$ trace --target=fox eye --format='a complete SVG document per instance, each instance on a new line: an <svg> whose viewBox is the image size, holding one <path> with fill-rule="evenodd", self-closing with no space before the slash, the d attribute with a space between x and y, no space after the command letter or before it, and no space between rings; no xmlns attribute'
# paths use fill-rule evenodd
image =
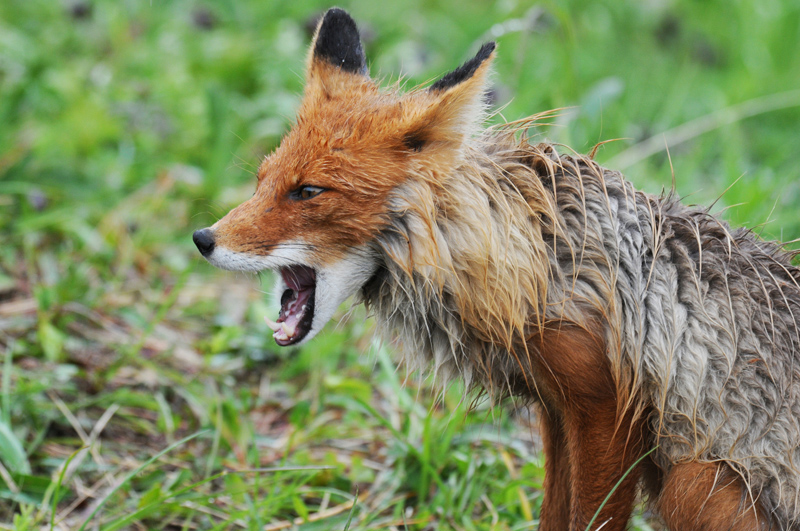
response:
<svg viewBox="0 0 800 531"><path fill-rule="evenodd" d="M325 189L320 187L307 185L306 186L302 186L295 190L290 193L289 197L294 200L304 200L312 198L316 196L325 191Z"/></svg>

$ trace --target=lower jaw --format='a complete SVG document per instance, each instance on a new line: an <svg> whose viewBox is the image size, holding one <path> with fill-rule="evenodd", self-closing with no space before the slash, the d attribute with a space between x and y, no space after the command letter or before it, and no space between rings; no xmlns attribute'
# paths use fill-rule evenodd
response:
<svg viewBox="0 0 800 531"><path fill-rule="evenodd" d="M293 336L285 339L275 337L275 342L280 346L290 346L298 343L304 340L308 335L310 333L313 321L315 306L315 291L313 291L306 302L307 309L300 319L295 328L296 332Z"/></svg>
<svg viewBox="0 0 800 531"><path fill-rule="evenodd" d="M275 338L275 340L276 344L282 347L290 346L302 340L302 338L299 339L295 338L285 339L287 340Z"/></svg>

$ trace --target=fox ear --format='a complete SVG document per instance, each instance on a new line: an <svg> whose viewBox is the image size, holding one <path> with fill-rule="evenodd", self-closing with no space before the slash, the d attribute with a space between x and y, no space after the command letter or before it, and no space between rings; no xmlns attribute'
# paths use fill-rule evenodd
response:
<svg viewBox="0 0 800 531"><path fill-rule="evenodd" d="M317 28L311 49L310 70L320 63L326 63L337 67L343 71L353 74L368 75L366 61L357 26L355 22L346 11L335 7L328 10L323 16Z"/></svg>
<svg viewBox="0 0 800 531"><path fill-rule="evenodd" d="M426 90L412 93L409 98L414 102L409 107L403 141L405 148L414 151L423 151L429 146L446 144L460 146L464 139L471 134L473 129L483 118L485 109L484 96L486 79L496 46L493 41L483 45L475 56L456 69L443 76Z"/></svg>

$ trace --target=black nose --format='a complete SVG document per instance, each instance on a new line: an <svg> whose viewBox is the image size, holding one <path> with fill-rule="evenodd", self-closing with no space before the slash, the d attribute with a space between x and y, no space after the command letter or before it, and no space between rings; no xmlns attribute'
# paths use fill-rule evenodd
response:
<svg viewBox="0 0 800 531"><path fill-rule="evenodd" d="M215 243L213 233L209 228L198 230L193 233L193 240L198 249L203 256L207 256L213 252L215 247Z"/></svg>

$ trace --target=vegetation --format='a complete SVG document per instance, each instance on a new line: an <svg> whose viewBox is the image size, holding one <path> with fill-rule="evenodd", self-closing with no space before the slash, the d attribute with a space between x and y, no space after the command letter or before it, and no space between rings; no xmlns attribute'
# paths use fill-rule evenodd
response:
<svg viewBox="0 0 800 531"><path fill-rule="evenodd" d="M203 262L191 243L191 231L209 224L252 193L254 167L289 127L302 90L305 53L315 16L329 5L307 0L33 1L0 3L0 373L0 529L94 529L511 530L536 529L543 471L535 424L522 404L494 405L465 396L458 382L441 382L396 368L391 346L373 342L372 325L359 308L302 349L279 350L261 317L275 312L269 278L219 272ZM403 72L406 86L427 82L466 59L484 39L500 43L492 94L499 122L554 108L566 108L540 135L584 153L606 139L596 158L626 173L639 187L654 192L673 185L689 202L711 203L735 224L758 225L766 236L788 240L800 235L800 81L800 4L791 0L611 1L383 2L354 0L341 3L361 22L372 73L390 82ZM646 515L637 517L638 530L656 526Z"/></svg>

